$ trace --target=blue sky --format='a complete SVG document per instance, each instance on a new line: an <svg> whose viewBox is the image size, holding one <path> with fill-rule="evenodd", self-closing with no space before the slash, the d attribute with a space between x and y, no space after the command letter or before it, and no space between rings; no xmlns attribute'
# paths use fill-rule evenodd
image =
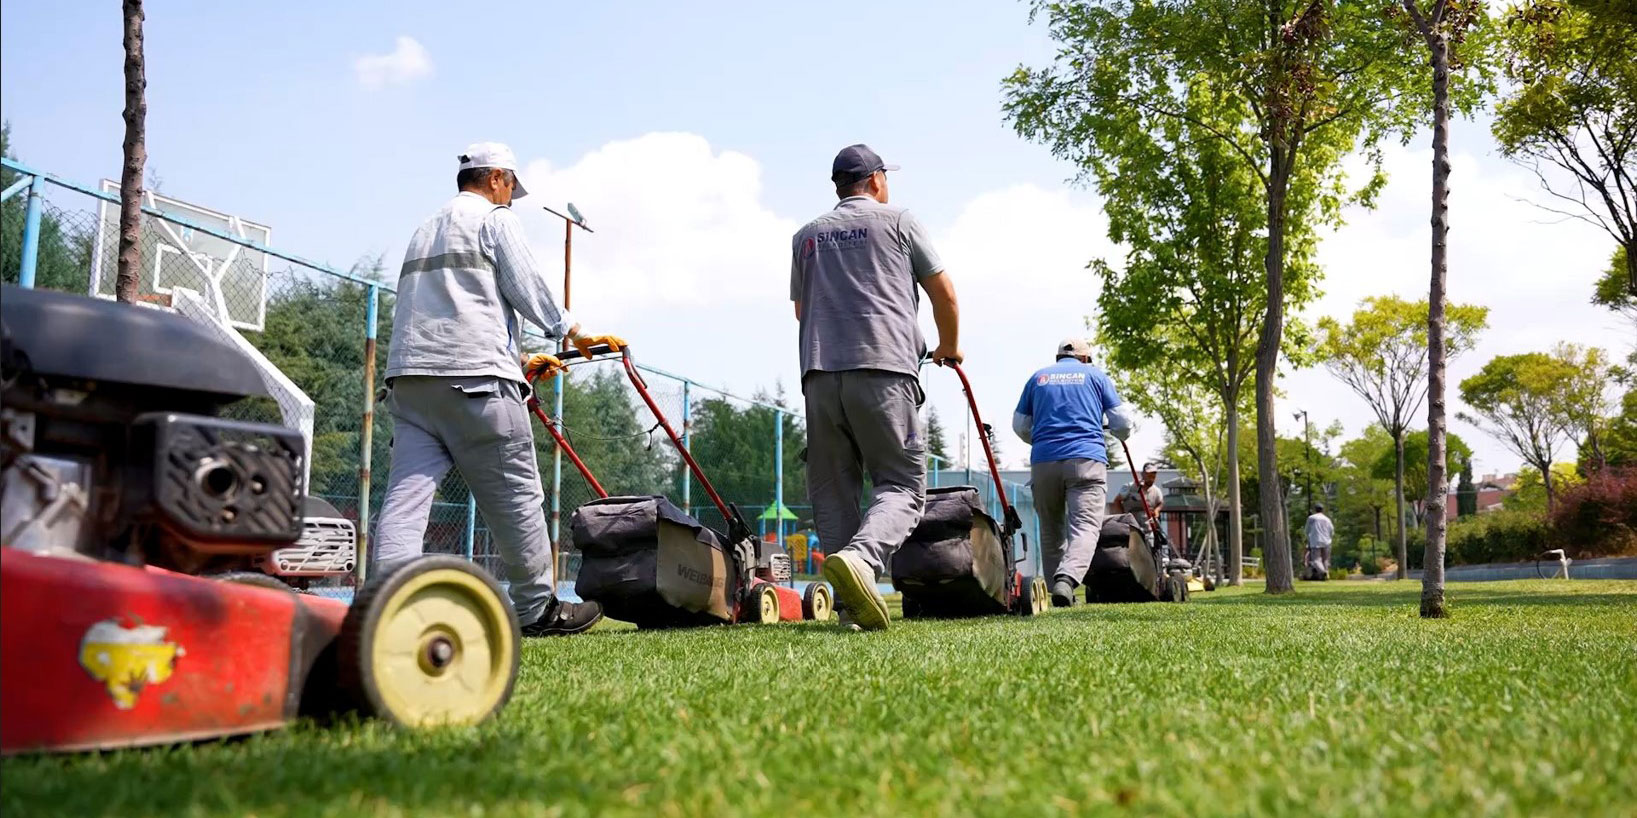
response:
<svg viewBox="0 0 1637 818"><path fill-rule="evenodd" d="M1053 48L1022 2L831 3L801 10L783 3L214 3L149 1L147 11L149 164L168 194L271 225L275 246L342 266L377 253L394 266L411 231L452 193L455 154L472 140L501 139L516 148L532 192L518 207L549 269L560 269L561 229L531 206L576 201L599 232L575 243L575 312L589 329L620 333L651 363L742 391L796 383L795 334L786 291L789 232L834 202L826 176L835 150L865 140L904 169L893 176L893 198L922 216L945 258L964 305L963 343L986 416L1003 429L1020 386L1060 338L1081 332L1099 286L1083 265L1095 256L1115 257L1095 194L1064 185L1074 170L1014 135L1001 119L999 81L1020 63L1042 64ZM1485 121L1456 124L1451 289L1454 300L1491 306L1491 329L1478 349L1452 364L1454 382L1494 355L1547 348L1558 339L1600 345L1622 356L1634 340L1613 316L1586 303L1611 248L1607 237L1580 224L1561 224L1519 200L1538 196L1530 176L1496 157ZM0 6L0 112L11 122L14 153L28 163L83 182L118 175L122 126L120 19L117 5L17 1ZM1305 316L1345 315L1362 297L1389 292L1420 298L1426 289L1428 138L1420 133L1408 147L1388 146L1389 185L1376 212L1354 211L1321 248L1326 293ZM1339 419L1355 435L1371 419L1366 407L1320 369L1286 376L1280 418L1305 407L1320 426ZM1478 451L1479 471L1512 471L1518 459L1473 429L1454 425ZM962 399L946 373L928 374L928 393L947 418L962 417ZM1159 426L1145 422L1136 438L1138 459L1159 447ZM1017 464L1027 448L1006 434L1005 460ZM1281 434L1299 435L1297 424L1281 420Z"/></svg>

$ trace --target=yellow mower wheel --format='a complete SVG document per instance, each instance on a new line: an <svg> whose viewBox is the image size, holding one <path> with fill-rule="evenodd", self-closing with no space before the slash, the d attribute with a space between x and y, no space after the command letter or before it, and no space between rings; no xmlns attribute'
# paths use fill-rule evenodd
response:
<svg viewBox="0 0 1637 818"><path fill-rule="evenodd" d="M499 711L510 698L519 668L521 638L517 618L492 576L464 559L431 555L410 563L362 589L348 612L337 644L341 690L360 713L407 727L478 724Z"/></svg>
<svg viewBox="0 0 1637 818"><path fill-rule="evenodd" d="M774 624L780 621L780 611L778 595L774 586L769 583L761 582L756 584L751 588L749 612L758 624Z"/></svg>

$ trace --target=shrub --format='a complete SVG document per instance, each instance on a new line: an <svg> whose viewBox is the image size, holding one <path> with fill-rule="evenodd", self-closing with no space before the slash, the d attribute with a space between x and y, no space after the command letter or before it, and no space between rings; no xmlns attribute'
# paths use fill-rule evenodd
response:
<svg viewBox="0 0 1637 818"><path fill-rule="evenodd" d="M1446 564L1453 565L1527 561L1534 558L1549 547L1548 528L1542 515L1529 511L1502 510L1461 518L1448 525ZM1420 555L1421 550L1412 549L1412 554Z"/></svg>
<svg viewBox="0 0 1637 818"><path fill-rule="evenodd" d="M1343 580L1347 579L1349 575L1348 570L1344 567L1332 566L1329 571L1328 575L1330 580Z"/></svg>
<svg viewBox="0 0 1637 818"><path fill-rule="evenodd" d="M1373 556L1366 556L1360 563L1360 569L1363 574L1367 576L1375 576L1381 573L1381 566L1377 558Z"/></svg>
<svg viewBox="0 0 1637 818"><path fill-rule="evenodd" d="M1567 488L1558 497L1551 516L1552 542L1575 558L1623 554L1637 552L1637 468L1611 469L1595 474L1587 482Z"/></svg>

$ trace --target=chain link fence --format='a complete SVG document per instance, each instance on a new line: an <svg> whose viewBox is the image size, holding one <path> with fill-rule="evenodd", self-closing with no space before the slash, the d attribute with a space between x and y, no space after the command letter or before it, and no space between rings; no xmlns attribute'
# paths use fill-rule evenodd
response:
<svg viewBox="0 0 1637 818"><path fill-rule="evenodd" d="M381 508L390 461L393 421L388 411L372 412L372 398L381 396L393 304L391 278L377 261L342 271L262 244L269 231L203 210L183 212L156 199L145 216L140 262L142 299L171 307L178 287L217 297L246 340L311 400L310 494L331 504L340 516L368 526L372 510ZM782 394L745 398L639 364L650 398L681 437L725 502L736 506L755 534L786 546L800 575L815 571L820 553L837 545L815 542L802 455L806 440L803 419ZM615 358L574 365L566 376L536 390L543 410L561 418L561 432L602 486L613 495L663 494L711 527L725 528L725 522ZM9 194L0 205L0 267L7 283L19 283L28 253L34 256L31 286L76 293L113 292L118 213L108 190L75 185L6 160L0 184ZM536 447L563 593L570 594L580 561L569 546L571 514L597 495L543 429L536 429ZM441 483L426 535L427 552L466 555L497 575L503 574L494 543L462 480L452 471ZM236 419L291 423L291 408L257 398L231 405L226 412ZM1038 561L1038 527L1028 487L1009 483L1006 494L1022 516L1032 564ZM932 457L928 467L929 487L965 483L969 471ZM995 519L1004 517L985 465L975 463L969 473Z"/></svg>

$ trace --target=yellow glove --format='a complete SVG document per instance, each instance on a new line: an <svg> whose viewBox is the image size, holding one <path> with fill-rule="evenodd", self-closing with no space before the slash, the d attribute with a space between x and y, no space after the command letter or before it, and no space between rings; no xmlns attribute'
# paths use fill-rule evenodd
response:
<svg viewBox="0 0 1637 818"><path fill-rule="evenodd" d="M626 342L620 337L612 335L601 335L597 336L579 336L572 342L584 358L588 360L592 358L592 348L599 345L607 345L617 354L627 346Z"/></svg>
<svg viewBox="0 0 1637 818"><path fill-rule="evenodd" d="M565 370L565 366L561 360L554 355L542 353L525 356L523 363L523 368L526 374L534 376L536 382L545 382L549 381Z"/></svg>

